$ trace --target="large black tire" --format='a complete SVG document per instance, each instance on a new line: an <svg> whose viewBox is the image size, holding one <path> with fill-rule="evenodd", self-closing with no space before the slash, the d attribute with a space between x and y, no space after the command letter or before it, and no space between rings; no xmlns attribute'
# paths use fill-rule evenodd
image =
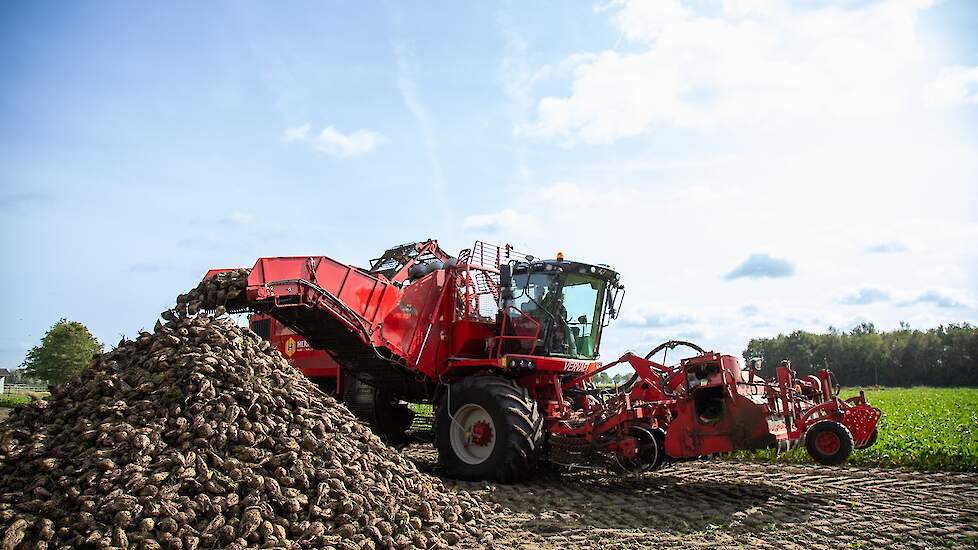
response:
<svg viewBox="0 0 978 550"><path fill-rule="evenodd" d="M406 405L382 391L361 381L348 373L344 373L342 399L344 403L360 421L369 425L376 434L388 443L397 444L408 442L409 438L406 433L413 423L414 412Z"/></svg>
<svg viewBox="0 0 978 550"><path fill-rule="evenodd" d="M543 442L543 418L527 391L510 380L494 376L472 376L451 385L436 414L436 445L439 455L439 462L448 476L470 480L489 480L504 483L512 483L526 478L534 472ZM459 446L459 434L469 433L458 423L461 410L465 416L468 410L490 428L491 436L487 443L479 445L485 457L472 456ZM453 445L453 429L456 441Z"/></svg>
<svg viewBox="0 0 978 550"><path fill-rule="evenodd" d="M662 429L648 430L642 428L641 431L635 434L640 440L641 457L643 461L642 471L653 471L659 469L666 459L665 448L665 433ZM646 437L645 434L651 435L651 438Z"/></svg>
<svg viewBox="0 0 978 550"><path fill-rule="evenodd" d="M666 458L664 446L665 438L665 432L660 429L654 429L650 427L636 426L630 430L630 435L638 439L639 453L634 460L619 460L618 465L621 470L629 472L646 472L660 469Z"/></svg>
<svg viewBox="0 0 978 550"><path fill-rule="evenodd" d="M337 393L337 383L335 378L323 378L310 378L310 380L316 384L323 392L337 400L341 400L342 396Z"/></svg>
<svg viewBox="0 0 978 550"><path fill-rule="evenodd" d="M809 427L805 435L805 445L808 452L815 461L823 465L834 466L842 464L848 459L854 447L853 438L850 431L845 426L838 422L829 420L822 420Z"/></svg>

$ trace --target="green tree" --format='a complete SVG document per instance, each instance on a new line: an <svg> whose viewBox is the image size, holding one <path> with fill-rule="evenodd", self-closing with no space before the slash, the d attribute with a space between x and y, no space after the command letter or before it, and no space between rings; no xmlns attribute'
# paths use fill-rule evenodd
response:
<svg viewBox="0 0 978 550"><path fill-rule="evenodd" d="M94 358L102 352L102 345L96 340L85 326L78 322L60 319L43 337L40 345L30 350L21 366L24 370L23 374L27 377L45 380L52 384L60 384L73 377L89 366Z"/></svg>
<svg viewBox="0 0 978 550"><path fill-rule="evenodd" d="M845 385L914 385L921 384L939 386L978 385L978 328L965 323L944 325L925 330L915 330L905 323L901 323L899 329L881 333L872 323L863 323L846 333L830 326L827 333L820 334L797 331L768 338L753 338L743 353L745 360L755 357L763 357L767 376L772 375L777 364L784 359L790 360L793 368L802 376L828 366Z"/></svg>

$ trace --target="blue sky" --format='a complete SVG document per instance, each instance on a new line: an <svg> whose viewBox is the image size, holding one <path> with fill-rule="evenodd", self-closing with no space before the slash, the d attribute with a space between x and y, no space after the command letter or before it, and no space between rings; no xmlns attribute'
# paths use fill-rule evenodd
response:
<svg viewBox="0 0 978 550"><path fill-rule="evenodd" d="M978 319L978 4L965 0L782 2L774 0L707 0L695 2L385 3L188 3L151 6L122 2L0 3L0 233L8 289L0 326L0 367L13 367L59 317L83 321L107 344L153 324L155 315L211 267L250 265L261 255L325 254L360 265L395 243L434 237L452 251L469 246L477 237L548 257L562 249L569 257L618 267L629 290L621 319L606 332L605 359L676 337L695 339L707 347L739 353L751 337L869 322L891 329L903 320L918 328Z"/></svg>

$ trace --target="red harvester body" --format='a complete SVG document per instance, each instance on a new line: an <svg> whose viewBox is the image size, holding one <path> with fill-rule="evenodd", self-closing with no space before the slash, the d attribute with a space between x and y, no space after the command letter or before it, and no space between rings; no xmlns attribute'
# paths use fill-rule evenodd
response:
<svg viewBox="0 0 978 550"><path fill-rule="evenodd" d="M227 308L253 311L252 324L268 321L284 328L269 338L302 370L327 388L338 383L333 364L342 366L343 401L384 436L396 438L410 425L412 414L401 401L422 401L434 404L436 440L441 464L451 476L512 481L528 475L540 459L571 467L611 466L629 470L655 469L665 461L774 446L788 448L803 441L815 460L828 465L842 463L853 449L873 444L880 413L861 396L843 402L828 370L798 378L787 361L778 366L772 380L761 379L756 361L744 372L737 357L707 351L687 342L666 342L643 358L630 353L604 366L597 360L602 330L617 315L625 290L611 267L564 260L542 260L502 247L479 242L454 258L431 240L393 247L364 270L323 256L260 258L251 270L245 296ZM596 374L623 363L635 372L622 387L600 388L591 382ZM692 347L695 353L672 367L652 360L656 354L681 346ZM325 353L304 364L299 353ZM312 349L298 350L300 340Z"/></svg>
<svg viewBox="0 0 978 550"><path fill-rule="evenodd" d="M297 333L267 314L255 313L249 316L249 327L257 334L263 338L270 341L289 363L300 370L303 374L313 380L325 391L332 394L338 394L340 390L341 371L340 366L327 352L313 348L302 335Z"/></svg>

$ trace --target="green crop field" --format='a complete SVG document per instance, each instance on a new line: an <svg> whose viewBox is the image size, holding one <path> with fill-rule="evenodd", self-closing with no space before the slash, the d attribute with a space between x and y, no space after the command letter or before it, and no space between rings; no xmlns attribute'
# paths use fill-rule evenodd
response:
<svg viewBox="0 0 978 550"><path fill-rule="evenodd" d="M866 390L868 401L883 411L877 443L868 449L854 451L849 462L856 465L871 466L897 466L928 470L978 471L978 388L943 388L916 387L912 388L885 388ZM802 448L779 454L770 449L753 453L736 453L736 457L789 462L811 462L807 452ZM845 390L842 397L854 395L859 390Z"/></svg>

